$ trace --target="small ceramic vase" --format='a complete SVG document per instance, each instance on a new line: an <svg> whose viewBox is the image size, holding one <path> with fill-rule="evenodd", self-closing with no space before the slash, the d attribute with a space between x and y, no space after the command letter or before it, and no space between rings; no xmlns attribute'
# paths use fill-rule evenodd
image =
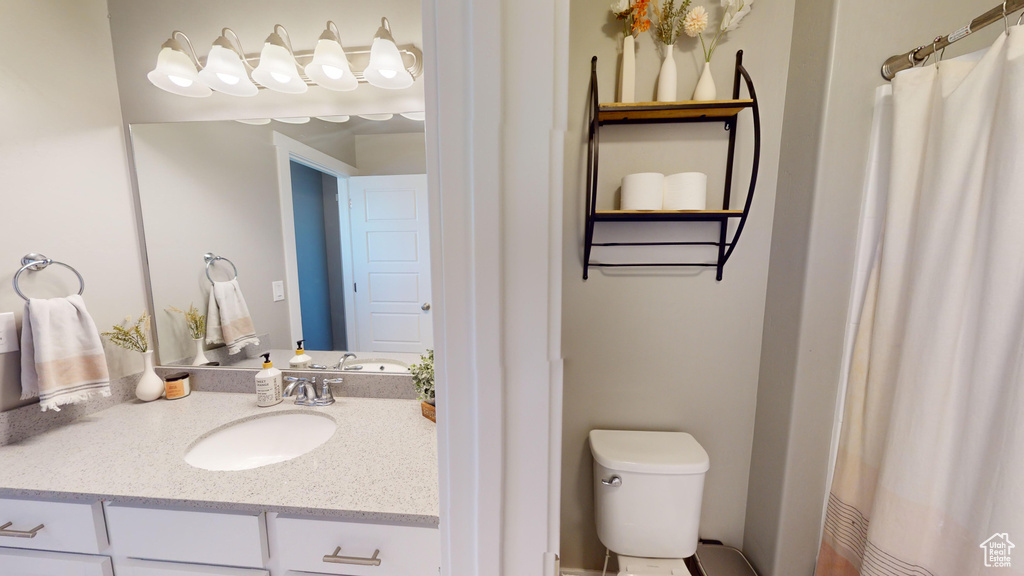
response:
<svg viewBox="0 0 1024 576"><path fill-rule="evenodd" d="M662 49L665 56L659 73L657 90L656 101L661 102L674 102L677 98L677 72L673 54L674 50L674 45L667 45L662 45Z"/></svg>
<svg viewBox="0 0 1024 576"><path fill-rule="evenodd" d="M635 38L631 35L627 34L624 38L623 43L622 67L620 81L619 101L623 103L631 103L635 102Z"/></svg>
<svg viewBox="0 0 1024 576"><path fill-rule="evenodd" d="M701 75L696 86L692 99L695 101L712 101L716 99L717 94L713 78L711 72L710 63L706 62Z"/></svg>
<svg viewBox="0 0 1024 576"><path fill-rule="evenodd" d="M142 353L145 367L140 379L136 387L136 395L138 399L147 402L155 400L161 397L164 392L164 381L154 372L153 355L153 351L149 350Z"/></svg>
<svg viewBox="0 0 1024 576"><path fill-rule="evenodd" d="M204 351L204 338L195 338L194 341L196 349L196 353L194 359L192 363L193 366L198 366L203 365L209 363L209 361L206 357Z"/></svg>

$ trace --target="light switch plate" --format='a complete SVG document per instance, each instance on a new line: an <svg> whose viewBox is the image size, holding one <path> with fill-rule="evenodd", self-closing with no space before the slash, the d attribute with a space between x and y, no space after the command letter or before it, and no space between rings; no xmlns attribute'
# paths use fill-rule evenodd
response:
<svg viewBox="0 0 1024 576"><path fill-rule="evenodd" d="M274 302L281 301L285 300L283 281L272 281L273 300Z"/></svg>
<svg viewBox="0 0 1024 576"><path fill-rule="evenodd" d="M0 353L14 352L19 350L19 345L14 313L8 312L6 313L0 313Z"/></svg>

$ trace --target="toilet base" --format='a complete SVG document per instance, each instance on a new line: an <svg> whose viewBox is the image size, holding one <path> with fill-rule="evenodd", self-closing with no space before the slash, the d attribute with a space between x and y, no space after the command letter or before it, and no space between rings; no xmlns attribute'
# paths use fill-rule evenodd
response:
<svg viewBox="0 0 1024 576"><path fill-rule="evenodd" d="M618 576L691 576L691 572L687 568L684 559L646 558L628 556L617 554L619 569Z"/></svg>

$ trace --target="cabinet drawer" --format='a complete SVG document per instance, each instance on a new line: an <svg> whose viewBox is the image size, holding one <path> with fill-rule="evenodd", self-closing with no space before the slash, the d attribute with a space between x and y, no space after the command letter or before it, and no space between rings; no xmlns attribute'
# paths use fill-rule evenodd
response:
<svg viewBox="0 0 1024 576"><path fill-rule="evenodd" d="M38 576L42 574L48 575L73 576L113 576L111 561L109 557L87 556L73 554L0 548L0 573L4 576Z"/></svg>
<svg viewBox="0 0 1024 576"><path fill-rule="evenodd" d="M147 561L130 559L123 562L118 561L117 570L117 576L269 576L270 573L266 570L185 564Z"/></svg>
<svg viewBox="0 0 1024 576"><path fill-rule="evenodd" d="M440 541L438 528L347 522L278 516L271 519L274 536L274 555L281 567L287 570L353 576L437 576L440 563ZM381 562L376 566L359 564L357 559L371 559L378 550L377 560Z"/></svg>
<svg viewBox="0 0 1024 576"><path fill-rule="evenodd" d="M101 503L58 502L14 499L0 499L0 526L10 523L0 534L0 546L6 547L94 554L104 551L108 545ZM33 534L32 530L39 525L44 526Z"/></svg>
<svg viewBox="0 0 1024 576"><path fill-rule="evenodd" d="M117 556L145 559L262 568L268 557L264 514L241 514L157 509L107 504L106 513L110 538Z"/></svg>

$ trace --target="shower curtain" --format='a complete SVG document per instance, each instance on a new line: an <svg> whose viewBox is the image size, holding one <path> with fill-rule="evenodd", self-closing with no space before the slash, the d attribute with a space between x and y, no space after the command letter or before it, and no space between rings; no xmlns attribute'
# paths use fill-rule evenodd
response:
<svg viewBox="0 0 1024 576"><path fill-rule="evenodd" d="M885 213L864 294L850 366L843 421L816 576L917 576L1024 575L1024 30L1019 26L1000 36L979 60L950 61L901 73L892 83L892 118L888 181L882 183Z"/></svg>

